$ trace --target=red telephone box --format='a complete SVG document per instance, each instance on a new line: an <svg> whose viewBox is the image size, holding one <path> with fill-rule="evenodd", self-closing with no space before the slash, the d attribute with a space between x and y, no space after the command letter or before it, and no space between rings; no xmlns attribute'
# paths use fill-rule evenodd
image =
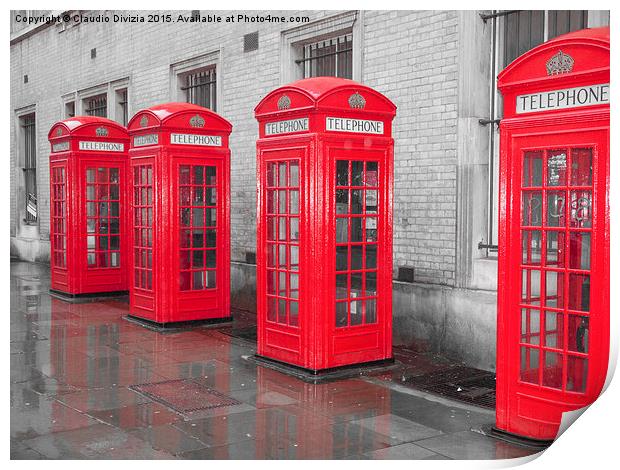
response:
<svg viewBox="0 0 620 470"><path fill-rule="evenodd" d="M68 300L95 296L124 294L128 290L127 271L127 238L125 195L128 137L125 128L107 118L84 116L64 120L53 125L48 136L51 145L50 164L50 191L51 293Z"/></svg>
<svg viewBox="0 0 620 470"><path fill-rule="evenodd" d="M203 107L185 103L167 103L139 111L128 123L130 141L129 160L131 213L130 250L131 254L130 291L130 317L162 327L190 321L225 321L230 319L230 232L229 225L230 203L230 163L229 138L232 128L231 124L215 113Z"/></svg>
<svg viewBox="0 0 620 470"><path fill-rule="evenodd" d="M550 440L556 437L563 412L587 406L597 398L605 381L609 354L609 82L609 28L599 28L580 31L560 36L533 49L512 62L499 76L499 86L504 98L504 118L501 122L500 210L497 361L497 429L528 438Z"/></svg>
<svg viewBox="0 0 620 470"><path fill-rule="evenodd" d="M260 127L257 145L258 197L257 226L257 286L258 356L282 362L315 372L341 366L391 359L393 143L391 128L396 108L386 97L372 89L350 80L328 77L318 77L298 81L269 93L254 110Z"/></svg>

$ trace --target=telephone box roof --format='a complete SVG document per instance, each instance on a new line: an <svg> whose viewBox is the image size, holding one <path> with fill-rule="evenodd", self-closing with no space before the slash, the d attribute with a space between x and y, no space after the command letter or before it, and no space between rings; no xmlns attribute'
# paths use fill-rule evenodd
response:
<svg viewBox="0 0 620 470"><path fill-rule="evenodd" d="M178 102L171 102L153 106L139 111L132 117L127 126L128 130L134 130L143 127L165 126L169 124L176 127L177 123L169 122L175 118L186 114L201 115L208 119L211 124L204 126L207 128L218 128L230 132L232 129L232 124L214 111L194 104ZM150 115L155 119L149 119L148 126L141 126L139 121L145 115ZM211 125L217 123L215 126Z"/></svg>
<svg viewBox="0 0 620 470"><path fill-rule="evenodd" d="M256 116L278 112L285 112L303 108L311 108L318 109L339 107L338 103L332 98L341 94L348 99L352 94L359 93L364 97L364 109L359 108L360 111L377 112L394 115L397 107L386 96L371 88L352 80L334 77L313 77L299 80L278 88L266 95L255 108ZM278 99L286 94L290 100L289 107L276 106ZM294 99L296 94L300 99Z"/></svg>
<svg viewBox="0 0 620 470"><path fill-rule="evenodd" d="M89 127L100 126L106 126L115 130L110 137L117 138L127 137L127 130L121 125L114 121L103 117L91 116L75 116L55 123L51 128L48 134L48 139L60 138L65 137L68 135L83 134L88 134ZM57 133L60 128L61 133Z"/></svg>

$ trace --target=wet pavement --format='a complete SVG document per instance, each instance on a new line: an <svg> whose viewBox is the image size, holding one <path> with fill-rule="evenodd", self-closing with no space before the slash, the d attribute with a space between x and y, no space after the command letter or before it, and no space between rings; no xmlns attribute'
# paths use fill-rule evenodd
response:
<svg viewBox="0 0 620 470"><path fill-rule="evenodd" d="M78 304L71 304L49 296L49 266L29 263L11 262L11 391L11 459L499 459L521 457L537 452L496 440L475 431L494 422L494 411L451 401L405 386L406 379L451 365L440 358L398 349L396 366L389 370L315 385L247 360L256 350L251 335L234 335L252 329L253 315L234 311L235 325L161 334L124 320L129 305L119 300Z"/></svg>

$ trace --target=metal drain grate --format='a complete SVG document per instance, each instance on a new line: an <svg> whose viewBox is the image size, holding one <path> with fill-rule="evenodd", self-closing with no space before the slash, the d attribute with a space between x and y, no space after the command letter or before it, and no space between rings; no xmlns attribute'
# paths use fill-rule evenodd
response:
<svg viewBox="0 0 620 470"><path fill-rule="evenodd" d="M408 378L404 381L415 388L447 397L458 401L483 407L493 409L495 408L495 374L493 373L463 366L457 366L423 375Z"/></svg>
<svg viewBox="0 0 620 470"><path fill-rule="evenodd" d="M201 383L200 379L177 379L159 382L133 385L128 388L139 393L181 414L242 404L241 402L231 397L225 395Z"/></svg>

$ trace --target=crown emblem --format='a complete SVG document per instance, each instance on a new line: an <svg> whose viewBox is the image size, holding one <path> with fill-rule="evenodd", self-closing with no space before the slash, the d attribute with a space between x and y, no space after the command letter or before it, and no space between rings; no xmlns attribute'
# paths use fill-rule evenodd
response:
<svg viewBox="0 0 620 470"><path fill-rule="evenodd" d="M141 119L140 120L140 126L142 127L146 127L148 124L148 119L146 115L143 115Z"/></svg>
<svg viewBox="0 0 620 470"><path fill-rule="evenodd" d="M566 54L559 50L558 53L551 57L546 63L547 73L549 76L553 75L557 75L571 72L573 68L574 64L574 59L570 55Z"/></svg>
<svg viewBox="0 0 620 470"><path fill-rule="evenodd" d="M62 131L63 132L61 127L58 127L56 133L57 137L58 136L62 135Z"/></svg>
<svg viewBox="0 0 620 470"><path fill-rule="evenodd" d="M98 127L95 132L98 137L107 137L109 133L107 128L103 127Z"/></svg>
<svg viewBox="0 0 620 470"><path fill-rule="evenodd" d="M362 95L357 92L350 96L348 100L349 106L353 109L362 109L365 107L366 101L363 97Z"/></svg>
<svg viewBox="0 0 620 470"><path fill-rule="evenodd" d="M282 95L279 99L277 103L278 110L282 110L289 109L291 105L291 99L286 95Z"/></svg>
<svg viewBox="0 0 620 470"><path fill-rule="evenodd" d="M196 115L190 119L190 125L193 127L204 127L205 123L205 121L199 114Z"/></svg>

